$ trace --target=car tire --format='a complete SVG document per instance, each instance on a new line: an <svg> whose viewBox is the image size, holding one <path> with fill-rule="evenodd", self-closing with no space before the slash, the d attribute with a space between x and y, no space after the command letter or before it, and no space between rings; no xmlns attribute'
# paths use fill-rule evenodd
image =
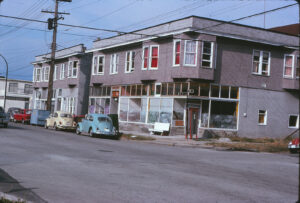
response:
<svg viewBox="0 0 300 203"><path fill-rule="evenodd" d="M58 131L58 129L56 123L54 123L54 130L57 131Z"/></svg>
<svg viewBox="0 0 300 203"><path fill-rule="evenodd" d="M92 127L91 129L90 127L89 132L89 136L92 137L93 137Z"/></svg>
<svg viewBox="0 0 300 203"><path fill-rule="evenodd" d="M79 135L81 134L79 124L76 128L76 134Z"/></svg>
<svg viewBox="0 0 300 203"><path fill-rule="evenodd" d="M44 127L46 129L48 129L47 122L45 122Z"/></svg>

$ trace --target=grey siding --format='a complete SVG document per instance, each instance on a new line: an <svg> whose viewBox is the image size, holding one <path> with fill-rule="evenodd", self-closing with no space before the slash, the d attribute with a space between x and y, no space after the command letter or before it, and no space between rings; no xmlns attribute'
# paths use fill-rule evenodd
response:
<svg viewBox="0 0 300 203"><path fill-rule="evenodd" d="M271 137L275 138L284 137L296 130L293 128L288 128L289 118L289 114L299 114L299 93L294 92L290 92L270 91L261 89L257 89L241 88L240 93L239 121L238 132L238 136L251 137ZM258 125L258 110L267 110L267 125Z"/></svg>

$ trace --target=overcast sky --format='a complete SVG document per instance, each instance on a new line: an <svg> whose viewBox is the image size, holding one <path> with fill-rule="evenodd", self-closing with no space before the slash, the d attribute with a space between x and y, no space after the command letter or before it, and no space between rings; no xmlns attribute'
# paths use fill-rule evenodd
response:
<svg viewBox="0 0 300 203"><path fill-rule="evenodd" d="M64 15L64 20L60 20L60 23L85 26L123 31L131 31L162 23L192 15L206 17L220 20L229 21L268 10L296 3L296 1L290 0L254 0L244 1L234 0L230 1L204 0L72 0L71 4L64 2L59 4L59 11L71 13L68 15ZM7 59L9 66L9 78L16 79L32 80L32 72L33 66L30 64L35 60L34 56L50 52L50 48L52 37L52 31L48 31L46 24L16 20L0 17L0 53ZM54 10L55 0L4 0L0 5L0 15L15 16L46 21L48 18L52 17L51 14L41 13L41 10ZM299 22L299 13L298 5L259 16L236 22L242 24L265 28L280 26L297 23ZM113 33L65 27L60 25L57 38L58 49L69 47L83 42L88 49L92 47L92 41L99 37L103 38L111 36ZM5 74L5 63L0 58L0 76Z"/></svg>

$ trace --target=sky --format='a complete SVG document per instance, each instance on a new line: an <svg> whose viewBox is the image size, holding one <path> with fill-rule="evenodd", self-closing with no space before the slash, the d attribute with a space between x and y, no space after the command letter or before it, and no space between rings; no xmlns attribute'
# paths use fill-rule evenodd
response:
<svg viewBox="0 0 300 203"><path fill-rule="evenodd" d="M72 3L64 2L59 2L59 11L69 13L71 15L63 15L64 19L60 20L59 23L77 25L128 32L193 15L226 21L229 21L265 11L296 3L294 0L250 0L246 1L238 0L72 0ZM8 78L13 79L32 80L33 65L31 63L35 61L35 56L51 52L52 31L49 31L46 24L40 23L17 20L8 18L0 17L0 54L4 56L8 63ZM47 21L47 19L53 17L52 14L42 13L41 10L54 10L55 0L4 0L0 5L0 15L19 17ZM101 39L115 35L115 33L59 26L57 38L57 49L62 49L82 43L89 49L92 48L92 44L94 40L100 37ZM299 10L298 5L291 7L240 21L236 21L236 23L268 29L274 27L297 23L299 23ZM6 72L6 66L3 59L0 57L0 76L5 76Z"/></svg>

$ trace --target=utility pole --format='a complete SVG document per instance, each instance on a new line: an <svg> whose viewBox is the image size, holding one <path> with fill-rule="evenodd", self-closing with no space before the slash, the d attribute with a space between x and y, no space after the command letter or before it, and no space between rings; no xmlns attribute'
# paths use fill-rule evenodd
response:
<svg viewBox="0 0 300 203"><path fill-rule="evenodd" d="M70 2L73 0L55 0L55 10L54 12L50 11L43 11L41 12L48 13L54 13L54 19L49 18L48 21L48 29L53 29L53 37L51 47L50 70L48 84L47 106L46 109L49 111L51 111L51 107L53 92L53 76L55 64L55 60L56 44L57 26L57 22L59 19L63 19L63 17L58 17L59 14L69 14L67 13L59 13L58 10L58 5L60 1L63 2Z"/></svg>

